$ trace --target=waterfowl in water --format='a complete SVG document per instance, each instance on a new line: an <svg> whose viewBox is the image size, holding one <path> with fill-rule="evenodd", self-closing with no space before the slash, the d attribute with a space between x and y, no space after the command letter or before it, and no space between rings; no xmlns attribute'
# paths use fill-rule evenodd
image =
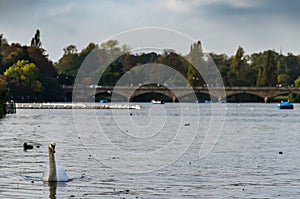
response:
<svg viewBox="0 0 300 199"><path fill-rule="evenodd" d="M69 180L69 178L64 168L60 166L57 166L55 162L55 155L54 157L55 150L55 146L56 146L54 142L50 142L48 146L49 160L49 166L43 174L43 178L42 176L43 181L64 182L65 182Z"/></svg>
<svg viewBox="0 0 300 199"><path fill-rule="evenodd" d="M28 144L25 142L23 145L23 150L33 149L33 146Z"/></svg>

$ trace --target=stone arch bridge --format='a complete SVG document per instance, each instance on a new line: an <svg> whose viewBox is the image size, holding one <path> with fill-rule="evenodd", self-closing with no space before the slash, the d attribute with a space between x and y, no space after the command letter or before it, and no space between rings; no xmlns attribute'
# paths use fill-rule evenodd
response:
<svg viewBox="0 0 300 199"><path fill-rule="evenodd" d="M98 94L105 93L110 93L122 96L127 100L132 101L130 100L136 97L148 93L157 93L165 95L171 98L180 98L193 93L205 93L209 94L218 98L224 98L239 94L249 94L257 96L263 99L267 102L271 98L281 95L289 94L291 93L300 94L300 88L296 87L208 87L175 87L153 86L129 87L123 86L116 87L110 86L99 86L96 88L84 87L84 86L76 88L71 86L64 86L63 89L65 94L74 92L76 94L72 97L76 97L75 101L86 101L92 97ZM219 96L224 94L227 96ZM223 92L225 88L225 93Z"/></svg>

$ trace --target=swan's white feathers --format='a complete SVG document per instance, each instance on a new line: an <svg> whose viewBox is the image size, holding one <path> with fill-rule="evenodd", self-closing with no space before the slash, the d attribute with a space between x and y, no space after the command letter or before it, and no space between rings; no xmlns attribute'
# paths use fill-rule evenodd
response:
<svg viewBox="0 0 300 199"><path fill-rule="evenodd" d="M50 168L48 167L46 169L44 173L43 174L42 180L45 181L54 181L65 182L69 180L69 178L64 168L60 166L56 165L55 160L54 154L55 152L55 144L54 142L50 142L48 146L49 158L49 163ZM52 175L51 176L51 177L48 176ZM51 174L50 171L50 170L51 170ZM56 174L56 178L55 176Z"/></svg>
<svg viewBox="0 0 300 199"><path fill-rule="evenodd" d="M61 182L64 182L69 181L69 178L64 168L60 166L57 166L57 180Z"/></svg>
<svg viewBox="0 0 300 199"><path fill-rule="evenodd" d="M45 168L47 169L43 172L43 175L42 180L44 181L48 181L49 175L49 168Z"/></svg>
<svg viewBox="0 0 300 199"><path fill-rule="evenodd" d="M65 182L69 181L69 178L64 168L64 167L57 165L56 168L57 181L61 182ZM43 174L42 180L45 181L49 181L49 167L47 167Z"/></svg>

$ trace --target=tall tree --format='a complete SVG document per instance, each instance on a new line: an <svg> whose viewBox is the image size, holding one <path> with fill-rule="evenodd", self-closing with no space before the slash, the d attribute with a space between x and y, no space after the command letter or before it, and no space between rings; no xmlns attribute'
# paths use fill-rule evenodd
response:
<svg viewBox="0 0 300 199"><path fill-rule="evenodd" d="M41 45L40 35L40 31L37 29L35 34L31 41L31 46L38 48L41 48L42 44Z"/></svg>
<svg viewBox="0 0 300 199"><path fill-rule="evenodd" d="M291 82L292 84L294 80L298 78L299 75L300 77L300 59L296 56L291 53L287 53L289 54L285 57L285 62L287 66L286 67L286 72L285 72L290 78L292 82Z"/></svg>
<svg viewBox="0 0 300 199"><path fill-rule="evenodd" d="M245 66L244 53L245 53L243 48L239 46L237 51L234 57L230 66L230 68L235 74L238 80L240 78L245 74L243 74L243 70Z"/></svg>
<svg viewBox="0 0 300 199"><path fill-rule="evenodd" d="M189 66L187 74L187 79L193 87L194 86L202 86L205 82L202 76L206 77L208 73L206 63L204 59L204 55L201 42L199 41L193 44L192 45L189 53L187 56L187 60L191 63Z"/></svg>
<svg viewBox="0 0 300 199"><path fill-rule="evenodd" d="M257 81L257 86L275 86L277 82L277 75L276 70L277 64L276 53L270 49L263 54L264 56L263 62L261 67L260 67L258 76Z"/></svg>

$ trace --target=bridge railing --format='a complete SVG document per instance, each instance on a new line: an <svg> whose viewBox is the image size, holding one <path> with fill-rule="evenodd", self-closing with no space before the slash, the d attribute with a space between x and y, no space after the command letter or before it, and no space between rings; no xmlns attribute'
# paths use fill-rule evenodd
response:
<svg viewBox="0 0 300 199"><path fill-rule="evenodd" d="M235 87L218 87L210 86L212 87L200 86L196 86L198 87L193 87L194 90L217 90L221 89L230 90L252 91L257 91L257 90L261 91L265 90L266 91L272 91L276 90L285 91L300 91L300 87ZM78 86L77 89L88 89L95 90L93 89L102 90L112 90L116 89L119 90L123 89L127 90L129 89L133 89L133 87L131 86L120 86L116 87L112 86L100 86L96 88L90 86L86 86L82 85L84 86ZM171 89L169 90L176 89L183 90L189 88L189 89L192 87L188 87L180 86L182 87L168 86L169 87L161 86L141 86L137 88L139 89L148 90L163 89ZM73 86L71 85L63 85L62 88L64 90L73 90Z"/></svg>

